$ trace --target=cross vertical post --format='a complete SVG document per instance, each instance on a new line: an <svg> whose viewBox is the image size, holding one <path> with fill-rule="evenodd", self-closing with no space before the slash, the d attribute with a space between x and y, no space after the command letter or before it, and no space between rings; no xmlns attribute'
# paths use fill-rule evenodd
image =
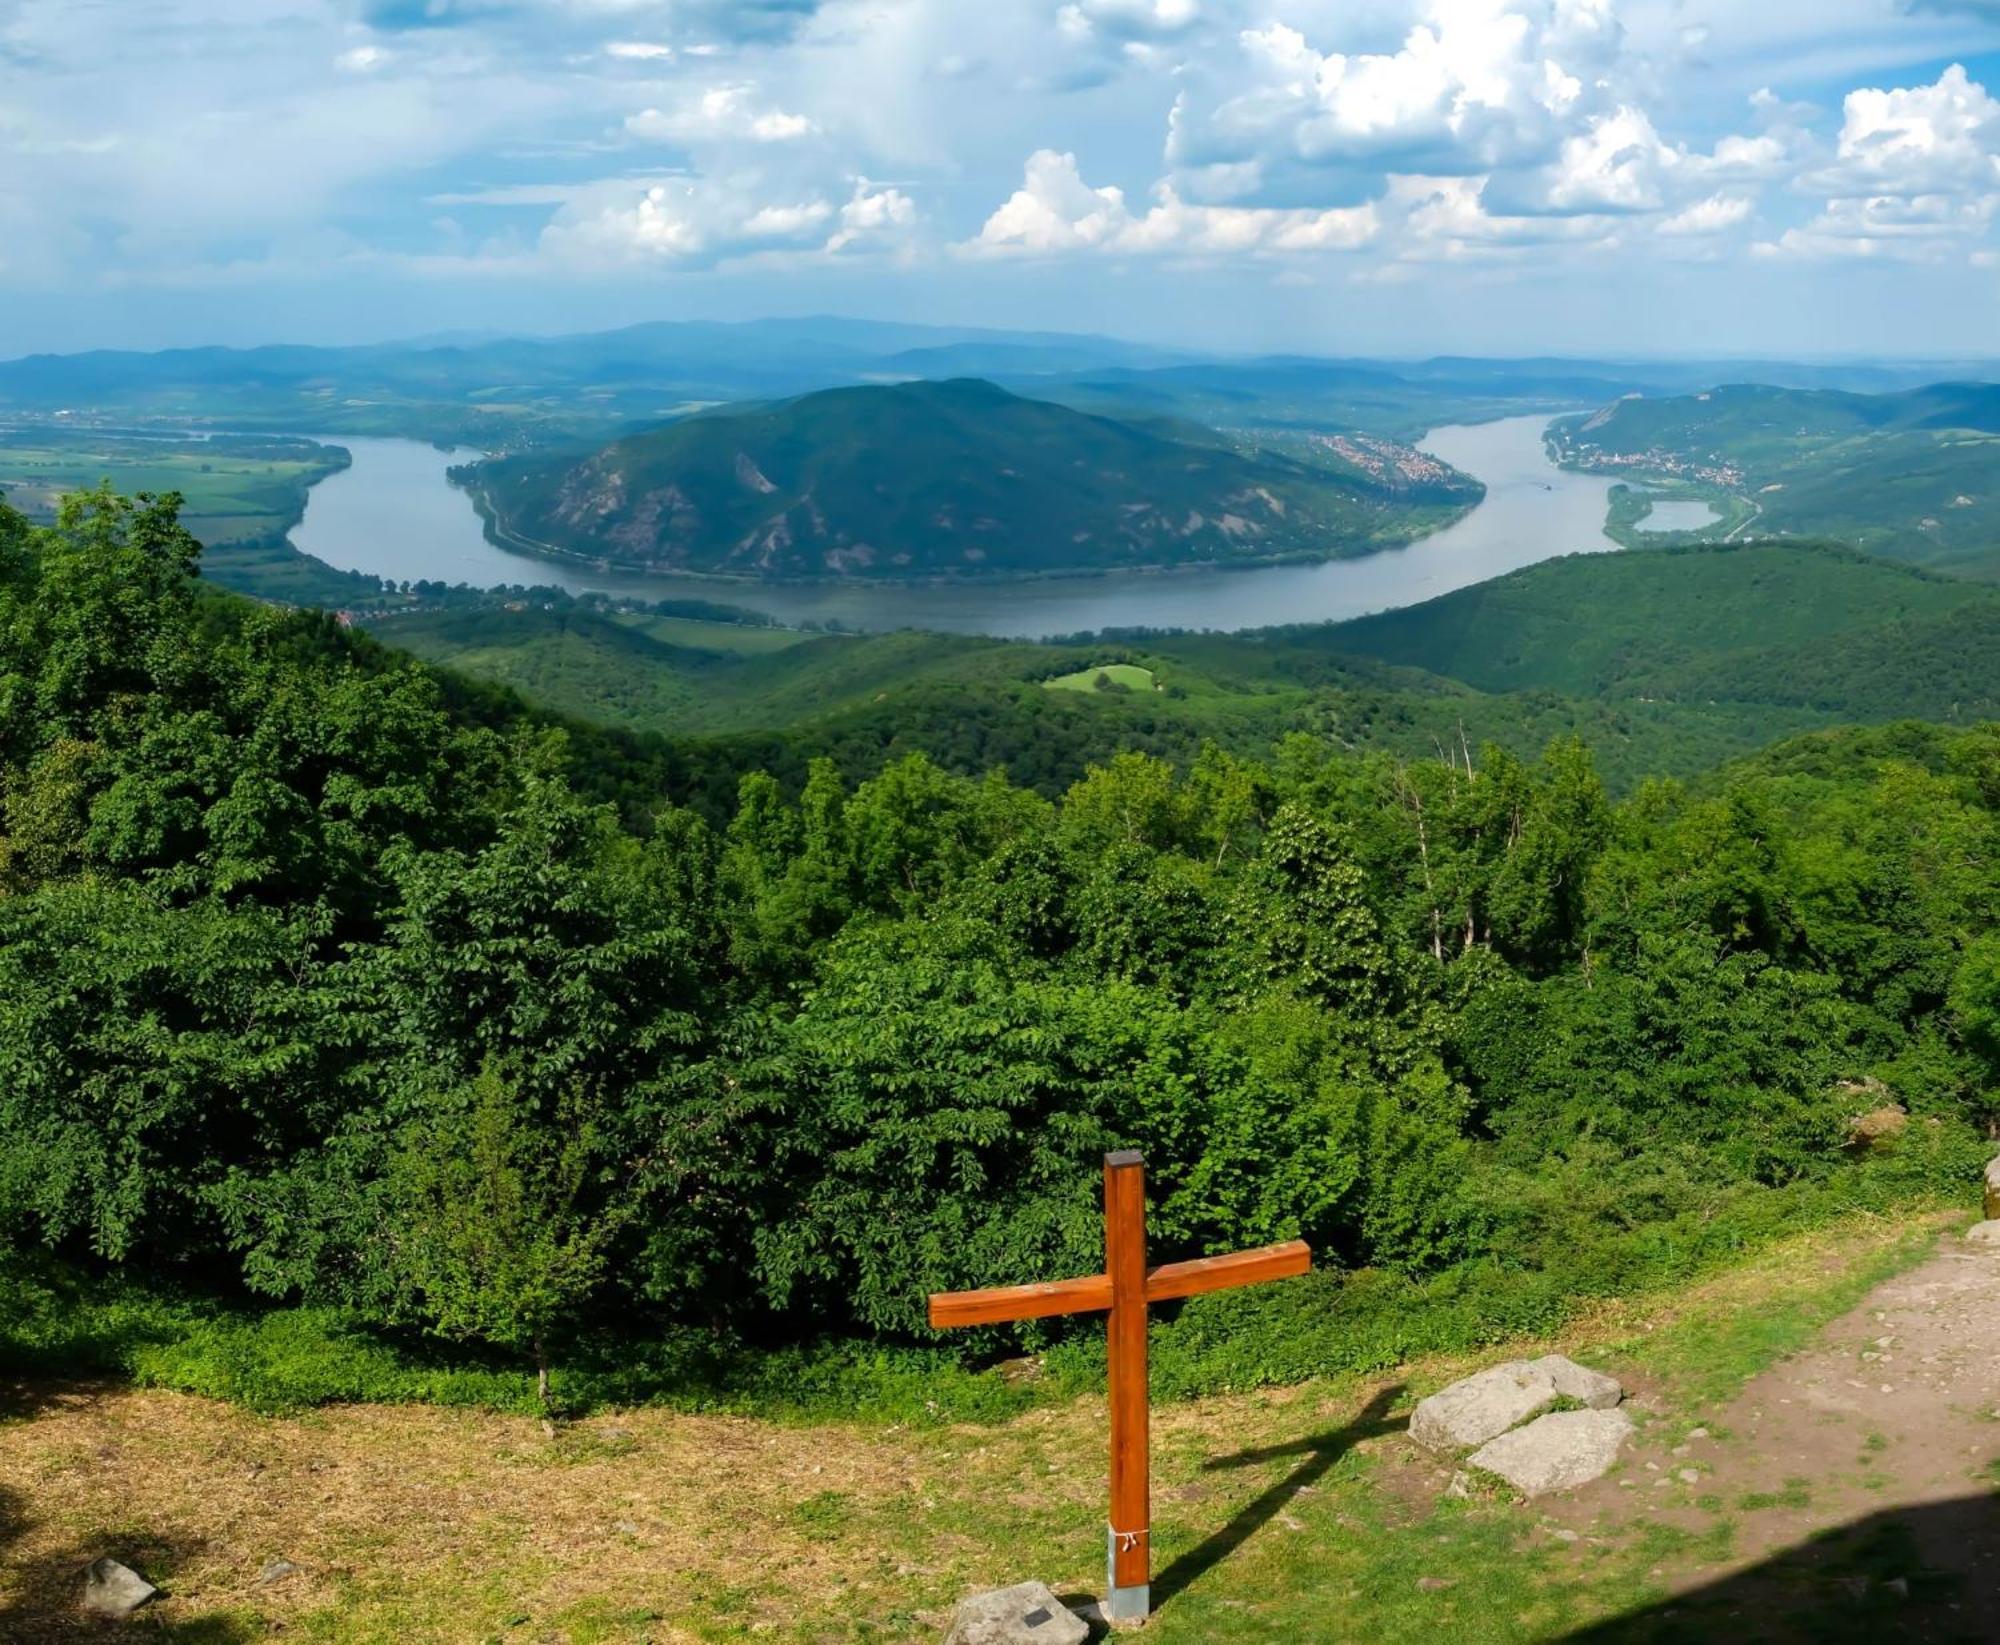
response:
<svg viewBox="0 0 2000 1645"><path fill-rule="evenodd" d="M1149 1614L1149 1424L1144 1174L1142 1156L1134 1150L1107 1154L1104 1163L1106 1271L1112 1284L1107 1340L1110 1433L1110 1500L1107 1615L1114 1621L1142 1619Z"/></svg>
<svg viewBox="0 0 2000 1645"><path fill-rule="evenodd" d="M1117 1623L1144 1622L1150 1610L1149 1420L1147 1329L1149 1305L1307 1273L1312 1258L1306 1243L1295 1240L1251 1250L1147 1267L1144 1170L1141 1154L1127 1150L1104 1156L1105 1272L1078 1278L929 1296L928 1319L933 1328L969 1327L1108 1310L1107 1353L1110 1426L1110 1508L1107 1529L1107 1615Z"/></svg>

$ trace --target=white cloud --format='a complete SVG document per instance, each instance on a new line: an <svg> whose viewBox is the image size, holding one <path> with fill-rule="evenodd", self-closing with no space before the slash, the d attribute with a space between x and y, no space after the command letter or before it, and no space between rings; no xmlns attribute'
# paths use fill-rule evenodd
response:
<svg viewBox="0 0 2000 1645"><path fill-rule="evenodd" d="M858 178L851 198L841 209L838 227L826 242L825 250L837 252L872 242L883 243L894 241L917 222L915 201L894 187L872 188L866 178Z"/></svg>
<svg viewBox="0 0 2000 1645"><path fill-rule="evenodd" d="M1564 139L1550 177L1546 203L1553 210L1568 212L1639 212L1657 209L1662 205L1666 174L1678 164L1680 157L1661 140L1647 114L1636 108L1622 105L1610 113L1593 118L1583 132Z"/></svg>
<svg viewBox="0 0 2000 1645"><path fill-rule="evenodd" d="M612 41L603 47L605 55L614 59L633 61L671 61L675 55L674 47L657 41Z"/></svg>
<svg viewBox="0 0 2000 1645"><path fill-rule="evenodd" d="M1301 28L1278 20L1240 31L1234 52L1205 60L1170 148L1170 160L1186 167L1259 160L1268 176L1285 167L1369 167L1459 175L1545 158L1578 114L1600 99L1597 85L1622 36L1604 0L1427 0L1396 52L1352 53L1318 47Z"/></svg>
<svg viewBox="0 0 2000 1645"><path fill-rule="evenodd" d="M353 73L368 73L385 66L391 59L392 54L379 46L363 45L340 53L335 59L335 66L343 71Z"/></svg>
<svg viewBox="0 0 2000 1645"><path fill-rule="evenodd" d="M627 133L643 140L697 144L732 141L781 144L811 136L819 129L808 117L755 103L756 87L748 82L710 87L691 100L669 111L651 107L628 117L623 124Z"/></svg>
<svg viewBox="0 0 2000 1645"><path fill-rule="evenodd" d="M1756 248L1766 256L1888 258L1931 262L1959 253L1968 241L1986 236L2000 212L2000 103L1955 64L1930 85L1900 88L1857 88L1844 99L1842 125L1832 161L1801 176L1800 187L1825 197L1819 215Z"/></svg>
<svg viewBox="0 0 2000 1645"><path fill-rule="evenodd" d="M1748 197L1714 194L1689 205L1658 223L1658 233L1675 237L1696 237L1720 234L1747 221L1754 208Z"/></svg>
<svg viewBox="0 0 2000 1645"><path fill-rule="evenodd" d="M855 179L848 200L838 205L814 188L785 192L760 172L744 171L720 175L601 181L576 187L540 234L539 251L547 260L579 270L613 270L640 265L706 267L741 257L772 253L856 253L897 248L919 221L915 202L901 190Z"/></svg>
<svg viewBox="0 0 2000 1645"><path fill-rule="evenodd" d="M1514 257L1531 248L1581 243L1603 238L1613 225L1612 219L1575 214L1517 213L1492 210L1485 198L1487 184L1479 178L1412 176L1392 177L1384 203L1396 226L1397 255L1410 261L1467 260Z"/></svg>
<svg viewBox="0 0 2000 1645"><path fill-rule="evenodd" d="M1372 206L1318 210L1214 206L1184 202L1169 183L1158 185L1155 203L1142 213L1134 213L1117 187L1093 188L1082 179L1074 155L1043 149L1026 161L1022 186L986 219L978 235L961 249L980 254L1046 254L1081 251L1206 254L1351 250L1370 242L1378 228L1377 214Z"/></svg>
<svg viewBox="0 0 2000 1645"><path fill-rule="evenodd" d="M1896 89L1860 88L1847 94L1835 164L1807 180L1830 195L1978 190L2000 188L2000 104L1959 65L1952 65L1933 85Z"/></svg>

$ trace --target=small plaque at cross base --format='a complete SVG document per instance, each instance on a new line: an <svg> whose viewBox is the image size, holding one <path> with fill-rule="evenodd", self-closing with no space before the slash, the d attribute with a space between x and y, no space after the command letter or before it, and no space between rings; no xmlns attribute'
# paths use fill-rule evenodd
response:
<svg viewBox="0 0 2000 1645"><path fill-rule="evenodd" d="M929 1322L937 1328L991 1324L1080 1312L1108 1311L1107 1346L1110 1428L1110 1508L1107 1532L1107 1614L1113 1622L1140 1622L1150 1614L1149 1420L1147 1366L1147 1309L1153 1303L1302 1274L1310 1269L1310 1250L1303 1240L1149 1268L1146 1263L1143 1158L1137 1151L1120 1151L1104 1156L1105 1272L1083 1278L971 1292L933 1294L929 1300Z"/></svg>

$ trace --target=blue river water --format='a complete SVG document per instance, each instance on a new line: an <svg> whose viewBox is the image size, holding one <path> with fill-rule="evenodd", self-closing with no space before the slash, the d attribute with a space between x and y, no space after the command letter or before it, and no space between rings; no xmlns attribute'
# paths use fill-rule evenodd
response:
<svg viewBox="0 0 2000 1645"><path fill-rule="evenodd" d="M659 598L697 598L752 608L789 622L832 621L866 631L909 627L1030 638L1119 626L1229 630L1340 619L1418 602L1558 555L1616 549L1605 533L1607 481L1562 471L1549 462L1542 441L1547 414L1433 429L1422 447L1487 483L1487 497L1464 519L1405 548L1323 564L976 583L909 585L766 585L694 577L610 575L513 553L489 543L467 496L447 481L446 468L475 456L402 439L316 436L349 449L353 465L314 486L293 543L331 565L392 578L476 584L542 584Z"/></svg>

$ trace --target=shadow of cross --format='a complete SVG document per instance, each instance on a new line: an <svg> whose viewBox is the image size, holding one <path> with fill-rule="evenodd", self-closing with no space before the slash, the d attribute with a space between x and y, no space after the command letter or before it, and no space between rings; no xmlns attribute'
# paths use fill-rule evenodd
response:
<svg viewBox="0 0 2000 1645"><path fill-rule="evenodd" d="M1220 1530L1180 1555L1160 1574L1155 1588L1162 1603L1184 1590L1237 1549L1286 1507L1287 1503L1326 1474L1348 1451L1364 1440L1406 1428L1406 1419L1388 1416L1405 1391L1401 1383L1378 1390L1352 1420L1340 1428L1282 1445L1249 1449L1202 1463L1203 1471L1235 1470L1298 1457L1298 1465L1243 1507Z"/></svg>
<svg viewBox="0 0 2000 1645"><path fill-rule="evenodd" d="M1106 1613L1114 1622L1144 1618L1150 1612L1150 1540L1147 1315L1149 1304L1301 1274L1310 1269L1310 1249L1301 1241L1147 1268L1143 1160L1136 1150L1106 1154L1104 1168L1106 1272L1076 1279L969 1292L932 1294L928 1319L934 1328L990 1324L1081 1312L1108 1311L1107 1346L1110 1428L1110 1511L1108 1523Z"/></svg>

